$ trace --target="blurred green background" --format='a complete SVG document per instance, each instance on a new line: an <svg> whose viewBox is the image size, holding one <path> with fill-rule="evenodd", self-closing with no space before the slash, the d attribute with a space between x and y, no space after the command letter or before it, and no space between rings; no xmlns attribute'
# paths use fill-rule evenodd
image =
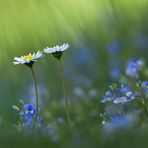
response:
<svg viewBox="0 0 148 148"><path fill-rule="evenodd" d="M142 144L148 145L145 139L147 133L142 134L143 136L142 141L130 131L123 133L119 136L117 134L114 138L110 138L106 141L101 134L101 121L98 117L102 107L100 103L100 99L103 94L105 89L108 84L114 81L110 76L110 68L117 66L121 66L121 74L126 61L132 57L148 57L148 21L147 17L148 9L148 0L60 0L0 0L0 86L0 96L1 100L0 107L0 127L1 133L0 144L2 147L51 147L79 147L99 147L97 146L110 147L114 146L121 147L130 146L130 141L139 140L134 143L136 148ZM18 118L17 113L13 111L11 106L17 103L18 99L23 99L27 104L34 96L34 91L32 87L32 78L29 69L21 65L15 67L12 63L15 56L20 56L32 52L42 51L47 46L51 47L62 43L70 43L70 49L64 55L62 60L64 69L65 79L71 106L71 111L72 119L75 124L74 132L70 133L65 128L59 127L58 132L60 141L52 142L53 141L41 134L36 137L26 136L22 134L15 132L11 126L17 122ZM35 69L40 91L41 100L41 108L43 116L45 116L45 125L53 122L55 118L61 116L65 119L65 111L61 105L62 95L57 61L51 56L46 56L35 63ZM72 139L73 135L78 135L75 143ZM109 46L113 46L116 50L110 51ZM128 134L129 138L126 138Z"/></svg>

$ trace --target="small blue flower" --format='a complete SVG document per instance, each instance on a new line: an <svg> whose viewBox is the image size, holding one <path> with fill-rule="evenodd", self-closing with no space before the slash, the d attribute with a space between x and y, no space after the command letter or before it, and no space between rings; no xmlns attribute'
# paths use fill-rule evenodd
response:
<svg viewBox="0 0 148 148"><path fill-rule="evenodd" d="M143 68L144 64L144 61L140 59L134 59L132 60L127 64L126 69L126 75L129 75L127 76L138 78L139 76L139 74L138 73L142 66Z"/></svg>
<svg viewBox="0 0 148 148"><path fill-rule="evenodd" d="M26 115L29 115L34 116L36 110L35 107L29 104L25 104L27 105L24 105L24 110Z"/></svg>
<svg viewBox="0 0 148 148"><path fill-rule="evenodd" d="M105 97L101 100L101 103L105 103L109 101L111 101L112 95L111 91L108 91L105 93Z"/></svg>
<svg viewBox="0 0 148 148"><path fill-rule="evenodd" d="M116 88L117 92L121 93L125 93L129 91L130 89L127 87L119 87L121 88Z"/></svg>
<svg viewBox="0 0 148 148"><path fill-rule="evenodd" d="M108 99L110 98L103 97L105 98L101 99L101 103L105 103L111 100Z"/></svg>
<svg viewBox="0 0 148 148"><path fill-rule="evenodd" d="M148 92L148 82L147 81L143 81L141 84L141 87L144 92L144 94L145 92L147 96Z"/></svg>
<svg viewBox="0 0 148 148"><path fill-rule="evenodd" d="M142 82L141 86L143 87L141 88L148 88L148 82L147 81L143 81L145 82Z"/></svg>
<svg viewBox="0 0 148 148"><path fill-rule="evenodd" d="M36 110L35 106L34 106L30 104L26 104L23 106L23 110L20 112L19 112L21 123L23 128L32 128L33 123L35 115ZM42 118L40 117L38 117L37 120L37 126L40 127L41 127L42 122Z"/></svg>
<svg viewBox="0 0 148 148"><path fill-rule="evenodd" d="M131 97L133 93L131 91L127 91L129 92L126 92L126 96L129 97Z"/></svg>
<svg viewBox="0 0 148 148"><path fill-rule="evenodd" d="M134 97L134 95L132 91L131 91L129 87L124 87L122 84L121 87L115 88L114 89L111 93L111 91L107 91L105 94L105 95L101 101L103 103L109 102L109 101L115 104L126 104L132 101Z"/></svg>
<svg viewBox="0 0 148 148"><path fill-rule="evenodd" d="M105 94L106 97L111 97L112 95L111 91L107 91Z"/></svg>

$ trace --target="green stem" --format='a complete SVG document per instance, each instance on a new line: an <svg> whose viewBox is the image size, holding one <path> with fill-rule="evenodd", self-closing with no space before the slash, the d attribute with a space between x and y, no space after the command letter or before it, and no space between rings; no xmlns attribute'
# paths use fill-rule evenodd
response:
<svg viewBox="0 0 148 148"><path fill-rule="evenodd" d="M69 112L69 108L68 101L67 94L64 82L64 79L62 67L61 60L59 60L60 69L60 73L62 88L63 88L64 96L65 108L68 121L69 127L71 125L71 121Z"/></svg>
<svg viewBox="0 0 148 148"><path fill-rule="evenodd" d="M38 112L38 92L36 80L34 72L33 67L31 67L31 70L33 78L34 85L36 98L36 108L35 115L33 123L33 130L35 128L37 120Z"/></svg>

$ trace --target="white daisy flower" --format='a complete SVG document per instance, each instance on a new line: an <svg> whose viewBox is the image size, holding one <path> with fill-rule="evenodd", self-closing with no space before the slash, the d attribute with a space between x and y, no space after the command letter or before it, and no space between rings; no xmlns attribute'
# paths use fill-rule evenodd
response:
<svg viewBox="0 0 148 148"><path fill-rule="evenodd" d="M36 60L37 62L37 59L42 57L43 56L42 52L38 51L37 53L33 53L33 54L30 53L27 55L19 57L14 57L14 61L15 60L13 63L14 65L21 64L25 64L29 66L30 65L31 67L30 63L33 64Z"/></svg>
<svg viewBox="0 0 148 148"><path fill-rule="evenodd" d="M62 52L69 48L70 46L69 45L64 43L64 44L60 46L58 45L54 47L50 48L48 47L44 49L44 53L49 54L57 52Z"/></svg>
<svg viewBox="0 0 148 148"><path fill-rule="evenodd" d="M67 50L70 46L68 45L70 44L65 44L64 42L64 44L60 46L58 45L51 48L48 47L44 49L44 53L49 54L53 54L55 58L56 57L58 59L60 59L63 53L63 51Z"/></svg>

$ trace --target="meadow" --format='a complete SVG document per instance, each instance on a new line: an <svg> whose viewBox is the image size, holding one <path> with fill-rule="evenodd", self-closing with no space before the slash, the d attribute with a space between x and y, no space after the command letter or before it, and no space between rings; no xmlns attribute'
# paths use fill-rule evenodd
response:
<svg viewBox="0 0 148 148"><path fill-rule="evenodd" d="M7 148L28 147L44 148L49 147L54 148L61 148L90 147L94 148L101 147L105 148L109 147L128 148L143 148L148 146L147 138L148 136L148 116L147 111L148 87L147 83L142 83L148 81L147 59L148 57L148 21L147 17L148 9L148 0L52 0L14 0L8 0L6 1L0 0L0 96L0 148ZM33 129L23 128L17 109L11 106L22 107L22 101L25 104L35 104L36 97L31 73L28 67L22 64L14 65L14 57L20 57L32 53L43 52L46 47L53 47L57 45L61 45L66 42L70 46L63 54L61 60L63 70L64 82L68 98L69 108L69 112L71 120L71 126L68 125L65 111L64 96L60 79L60 68L57 60L54 56L44 54L44 56L36 61L34 65L34 70L36 78L39 96L39 115L42 119L40 126ZM111 101L111 97L125 95L120 89L120 94L116 91L120 84L125 83L130 86L124 93L129 96L127 101L125 97L121 99ZM110 124L113 119L107 116L113 116L117 112L124 115L124 122L120 117ZM132 59L135 64L128 65ZM112 95L107 92L110 87ZM104 95L107 99L102 101ZM130 73L127 68L132 68ZM134 101L140 99L140 101Z"/></svg>

